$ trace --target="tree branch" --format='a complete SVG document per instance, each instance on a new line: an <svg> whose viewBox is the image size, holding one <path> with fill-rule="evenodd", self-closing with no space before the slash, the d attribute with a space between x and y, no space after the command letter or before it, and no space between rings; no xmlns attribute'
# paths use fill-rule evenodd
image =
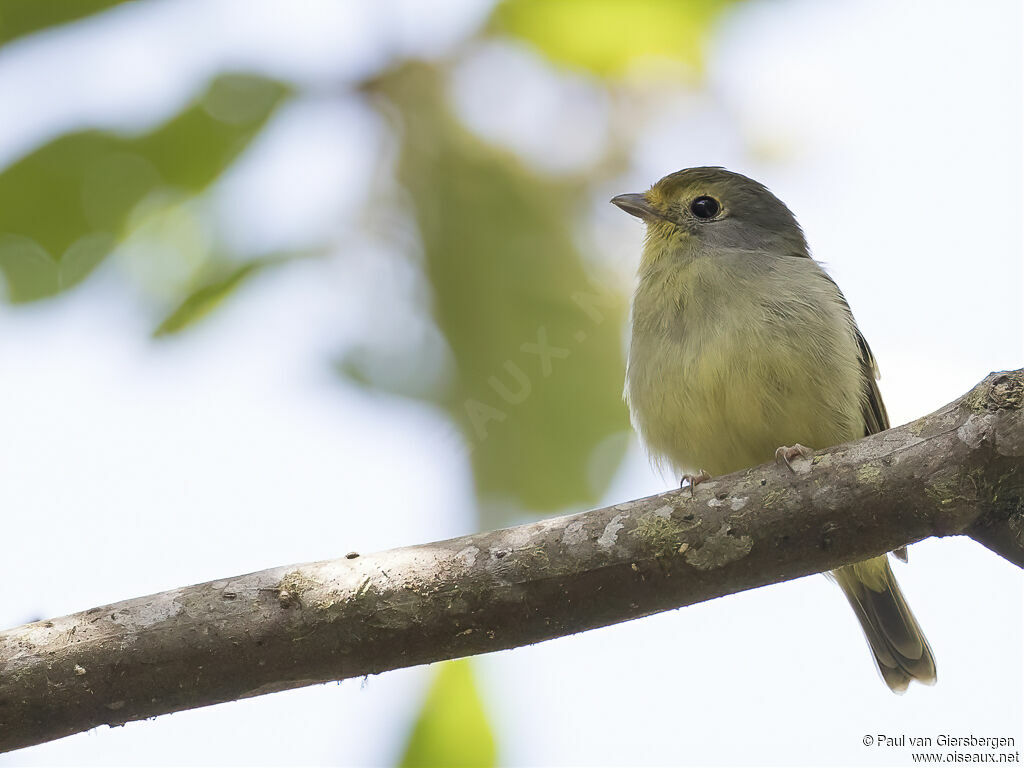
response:
<svg viewBox="0 0 1024 768"><path fill-rule="evenodd" d="M678 490L601 509L502 530L363 556L273 569L143 597L0 633L0 751L20 748L90 729L270 692L530 644L829 569L875 556L927 537L967 534L1019 566L1024 566L1024 423L1021 418L1024 370L992 374L959 400L913 423L815 454L813 462L794 461L796 472L770 464L717 478L690 490Z"/></svg>

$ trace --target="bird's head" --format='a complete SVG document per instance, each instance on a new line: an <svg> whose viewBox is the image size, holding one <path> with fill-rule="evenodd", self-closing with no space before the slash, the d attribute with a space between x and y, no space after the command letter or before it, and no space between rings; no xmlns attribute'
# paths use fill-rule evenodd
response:
<svg viewBox="0 0 1024 768"><path fill-rule="evenodd" d="M619 195L611 200L613 204L646 222L649 247L682 247L690 252L755 251L807 256L807 245L803 234L791 211L763 185L745 176L717 167L700 167L682 170L665 176L646 192Z"/></svg>

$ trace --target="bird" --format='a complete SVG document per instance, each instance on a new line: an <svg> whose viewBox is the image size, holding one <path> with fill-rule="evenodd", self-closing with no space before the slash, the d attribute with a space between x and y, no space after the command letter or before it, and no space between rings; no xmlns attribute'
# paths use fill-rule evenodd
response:
<svg viewBox="0 0 1024 768"><path fill-rule="evenodd" d="M632 305L625 394L632 422L654 463L678 472L693 487L712 475L726 474L775 459L792 467L791 458L814 455L809 446L824 448L886 430L890 424L877 382L878 366L841 290L820 264L812 258L803 232L791 210L760 182L720 167L695 167L665 175L646 192L617 195L610 202L647 224ZM933 653L893 574L886 554L841 567L830 574L846 596L862 628L882 679L892 692L904 693L912 680L933 685L937 674Z"/></svg>

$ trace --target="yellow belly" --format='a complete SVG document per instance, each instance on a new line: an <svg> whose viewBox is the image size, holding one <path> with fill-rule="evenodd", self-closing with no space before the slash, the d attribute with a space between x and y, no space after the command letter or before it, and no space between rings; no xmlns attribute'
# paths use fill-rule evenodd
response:
<svg viewBox="0 0 1024 768"><path fill-rule="evenodd" d="M730 324L727 316L719 319L714 328L696 326L680 332L633 334L626 393L634 424L653 459L679 473L705 470L717 476L772 460L776 447L798 443L820 449L864 436L862 401L865 389L855 338L845 318L826 311L804 321Z"/></svg>

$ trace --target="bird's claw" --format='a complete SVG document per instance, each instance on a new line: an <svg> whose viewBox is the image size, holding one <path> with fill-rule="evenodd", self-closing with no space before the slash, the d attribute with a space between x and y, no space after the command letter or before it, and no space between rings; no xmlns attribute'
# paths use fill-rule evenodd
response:
<svg viewBox="0 0 1024 768"><path fill-rule="evenodd" d="M682 488L684 483L688 483L689 490L692 498L694 493L694 486L711 479L711 475L702 469L695 475L693 474L684 474L680 481L680 488Z"/></svg>
<svg viewBox="0 0 1024 768"><path fill-rule="evenodd" d="M775 454L776 463L782 466L783 464L789 468L791 472L796 472L790 460L800 456L808 460L812 459L814 451L798 443L791 446L782 446L777 449Z"/></svg>

